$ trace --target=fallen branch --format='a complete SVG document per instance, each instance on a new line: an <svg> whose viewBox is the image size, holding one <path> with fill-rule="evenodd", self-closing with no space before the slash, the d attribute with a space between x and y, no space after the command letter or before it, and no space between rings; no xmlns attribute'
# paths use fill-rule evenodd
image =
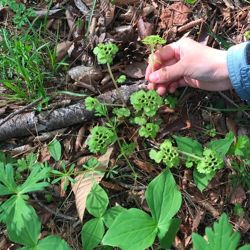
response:
<svg viewBox="0 0 250 250"><path fill-rule="evenodd" d="M39 133L44 132L51 131L71 126L77 124L86 122L91 120L94 116L93 112L87 111L84 106L83 101L74 104L66 107L60 108L50 111L45 111L40 113L34 112L36 111L20 114L19 112L15 115L9 119L0 126L0 141L5 141L11 138L28 136L29 135L33 135L37 136ZM99 95L98 98L99 100L108 104L114 104L120 102L120 98L119 93L115 90ZM119 90L123 96L124 100L127 101L132 93L140 89L144 89L146 85L142 84L134 84L120 87ZM2 123L4 119L0 120L0 124Z"/></svg>

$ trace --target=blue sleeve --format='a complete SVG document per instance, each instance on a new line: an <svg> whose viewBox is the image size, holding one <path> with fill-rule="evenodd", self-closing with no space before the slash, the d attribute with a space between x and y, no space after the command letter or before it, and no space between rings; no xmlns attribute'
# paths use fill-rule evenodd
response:
<svg viewBox="0 0 250 250"><path fill-rule="evenodd" d="M228 51L227 59L227 63L229 74L230 79L233 87L242 100L243 100L247 101L249 105L250 103L250 57L249 59L250 53L250 42L246 42L238 45L232 46Z"/></svg>

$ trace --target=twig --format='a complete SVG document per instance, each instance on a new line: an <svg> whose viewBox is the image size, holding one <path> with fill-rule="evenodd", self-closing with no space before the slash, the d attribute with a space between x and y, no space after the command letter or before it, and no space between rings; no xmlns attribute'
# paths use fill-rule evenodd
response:
<svg viewBox="0 0 250 250"><path fill-rule="evenodd" d="M28 109L32 107L36 104L42 100L42 97L39 98L31 103L23 107L18 110L17 110L6 117L0 121L0 126L4 124L4 123L18 114L19 114L26 110L27 109Z"/></svg>
<svg viewBox="0 0 250 250"><path fill-rule="evenodd" d="M55 217L61 218L66 220L75 221L80 220L77 218L73 217L62 214L58 212L56 212L45 205L41 202L40 202L35 193L32 193L32 196L36 202L37 202L39 206L43 208L52 214L56 216Z"/></svg>
<svg viewBox="0 0 250 250"><path fill-rule="evenodd" d="M238 108L239 108L239 105L238 105L232 100L227 96L221 92L219 90L219 94L230 103L234 106ZM244 113L250 120L250 116L246 111L242 111L243 115Z"/></svg>

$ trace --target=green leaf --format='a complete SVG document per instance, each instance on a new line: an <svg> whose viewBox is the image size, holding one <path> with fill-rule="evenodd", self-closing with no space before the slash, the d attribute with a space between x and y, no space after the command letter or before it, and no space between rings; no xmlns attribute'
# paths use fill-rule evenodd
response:
<svg viewBox="0 0 250 250"><path fill-rule="evenodd" d="M192 233L192 237L193 245L194 246L196 250L209 250L210 248L208 246L207 242L203 237L196 233Z"/></svg>
<svg viewBox="0 0 250 250"><path fill-rule="evenodd" d="M32 170L30 174L26 180L22 185L18 186L18 191L21 195L22 194L30 192L38 191L42 190L46 187L50 185L48 182L42 181L47 178L48 178L50 173L51 169L52 168L48 167L41 168L40 165L36 165Z"/></svg>
<svg viewBox="0 0 250 250"><path fill-rule="evenodd" d="M157 151L153 149L151 149L149 153L149 155L150 159L154 160L156 163L160 163L162 159L163 155L161 151Z"/></svg>
<svg viewBox="0 0 250 250"><path fill-rule="evenodd" d="M108 196L104 189L100 186L98 184L94 184L90 192L87 197L86 206L87 209L89 213L96 217L101 217L105 212L107 208L109 201Z"/></svg>
<svg viewBox="0 0 250 250"><path fill-rule="evenodd" d="M34 249L35 250L45 250L49 249L60 250L71 250L71 249L67 243L64 240L57 236L53 236L51 235L39 241L37 245Z"/></svg>
<svg viewBox="0 0 250 250"><path fill-rule="evenodd" d="M20 232L16 230L16 227L11 224L11 222L7 224L7 228L9 239L14 242L19 244L24 245L27 247L33 247L37 245L38 239L40 232L41 228L41 224L37 215L34 210L30 210L33 211L29 214L31 219L25 220L21 231Z"/></svg>
<svg viewBox="0 0 250 250"><path fill-rule="evenodd" d="M33 207L27 204L28 195L12 195L9 199L2 204L1 203L1 208L3 211L6 217L6 222L10 229L11 230L16 230L18 234L20 232L21 232L26 223L26 221L30 220L32 216L35 212Z"/></svg>
<svg viewBox="0 0 250 250"><path fill-rule="evenodd" d="M229 132L224 139L216 140L212 141L208 144L208 148L209 148L216 152L220 157L224 157L226 155L230 148L234 140L234 136L233 132Z"/></svg>
<svg viewBox="0 0 250 250"><path fill-rule="evenodd" d="M110 228L110 227L114 221L118 216L120 214L126 210L126 209L120 206L117 206L113 207L109 209L105 212L104 217L103 215L105 225L109 228Z"/></svg>
<svg viewBox="0 0 250 250"><path fill-rule="evenodd" d="M238 249L240 250L250 250L250 244L243 246Z"/></svg>
<svg viewBox="0 0 250 250"><path fill-rule="evenodd" d="M98 246L102 239L104 234L104 228L103 219L101 218L97 218L90 220L86 223L84 225L82 229L81 236L82 243L83 247L84 250L91 250Z"/></svg>
<svg viewBox="0 0 250 250"><path fill-rule="evenodd" d="M180 223L181 225L181 220L177 218L173 218L169 223L169 226L167 231L165 235L158 235L160 242L161 247L164 249L170 249L177 233L179 229Z"/></svg>
<svg viewBox="0 0 250 250"><path fill-rule="evenodd" d="M62 147L60 143L57 139L53 139L55 140L51 140L53 141L49 143L48 148L49 151L51 156L52 156L55 161L59 161L61 157L62 151Z"/></svg>
<svg viewBox="0 0 250 250"><path fill-rule="evenodd" d="M193 174L194 181L196 185L201 192L206 188L209 183L213 178L214 177L216 172L212 172L209 174L203 174L198 172L197 169L194 169Z"/></svg>
<svg viewBox="0 0 250 250"><path fill-rule="evenodd" d="M204 249L232 250L236 250L240 240L240 235L238 232L234 232L233 229L232 225L229 223L227 215L225 213L220 217L219 221L214 223L213 228L208 227L205 229L207 241L207 243L205 244L206 241L200 236L196 235L198 234L193 234L192 237L194 244L195 248L198 250L203 250L205 245L209 245L208 246L208 247Z"/></svg>
<svg viewBox="0 0 250 250"><path fill-rule="evenodd" d="M121 213L116 219L105 235L102 241L102 244L111 246L115 247L119 247L124 250L142 250L146 249L152 245L156 236L157 232L157 223L147 214L141 210L132 208L128 210Z"/></svg>
<svg viewBox="0 0 250 250"><path fill-rule="evenodd" d="M167 169L158 176L149 184L145 194L146 199L151 211L153 217L157 222L158 224L159 234L164 236L168 228L168 224L173 217L180 209L182 200L180 191L178 189L174 179L169 169Z"/></svg>
<svg viewBox="0 0 250 250"><path fill-rule="evenodd" d="M17 186L14 179L14 171L12 165L8 164L4 165L4 163L0 162L0 181L3 185L0 186L0 188L2 191L0 194L0 196L4 195L8 195L16 192Z"/></svg>
<svg viewBox="0 0 250 250"><path fill-rule="evenodd" d="M197 141L187 137L173 136L176 141L177 145L178 145L178 149L185 152L199 156L202 156L203 148L201 144Z"/></svg>

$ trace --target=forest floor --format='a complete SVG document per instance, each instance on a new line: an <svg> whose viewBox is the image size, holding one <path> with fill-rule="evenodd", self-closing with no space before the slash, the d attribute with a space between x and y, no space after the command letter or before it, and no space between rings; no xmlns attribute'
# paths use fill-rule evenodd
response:
<svg viewBox="0 0 250 250"><path fill-rule="evenodd" d="M248 139L250 135L250 107L243 103L234 91L210 92L189 88L180 88L173 95L168 94L164 97L157 116L161 120L160 129L155 138L146 138L138 135L139 126L122 120L116 127L118 138L103 154L90 150L88 141L92 128L97 125L104 126L106 121L112 121L112 108L121 106L120 92L124 97L126 104L133 114L129 101L129 95L138 89L145 89L145 72L150 51L142 42L145 37L151 35L160 35L168 44L184 37L189 37L201 43L217 49L227 50L231 46L247 41L250 37L250 2L235 0L198 1L128 0L115 0L113 4L108 0L80 0L8 1L0 0L0 41L1 45L0 74L0 168L9 163L13 165L15 182L19 184L26 181L33 166L40 162L43 170L49 166L53 169L46 181L50 184L43 190L39 189L29 192L29 204L34 208L42 224L39 240L51 234L57 235L64 239L72 249L83 249L81 238L82 227L92 216L85 210L87 196L93 185L93 177L108 194L110 206L120 205L125 208L137 208L149 213L150 209L145 199L145 191L149 183L167 167L161 163L157 163L149 157L149 149L156 148L166 139L170 139L174 145L180 146L174 136L189 138L192 145L199 143L203 149L217 139L220 149L225 144L230 144L223 156L223 166L210 179L195 176L195 168L185 166L185 160L181 157L177 166L170 168L182 197L182 205L176 215L181 221L171 249L192 249L192 233L196 232L203 236L207 227L211 227L225 211L234 229L241 234L240 246L250 242L250 172L250 144ZM119 85L120 91L116 91L107 66L98 64L93 50L99 43L115 43L119 49L110 67L116 80L121 74L126 76L125 82ZM0 250L17 249L26 245L17 240L10 239L2 211L7 208L2 206L12 193L3 193L4 177L0 175L0 205L0 221ZM94 116L92 112L85 109L84 99L89 96L99 98L107 104L109 112L105 117ZM234 153L240 135L247 146L237 146L243 153ZM91 178L82 178L87 171L102 172L97 178L95 174ZM96 168L89 159L101 161L102 170ZM159 249L159 243L156 239L151 249ZM206 179L204 184L199 184L198 178Z"/></svg>

